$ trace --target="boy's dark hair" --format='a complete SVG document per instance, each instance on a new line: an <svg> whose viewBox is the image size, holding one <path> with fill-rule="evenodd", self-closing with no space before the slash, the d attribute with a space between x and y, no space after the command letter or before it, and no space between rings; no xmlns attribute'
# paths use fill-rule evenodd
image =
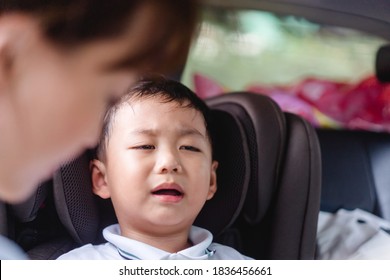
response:
<svg viewBox="0 0 390 280"><path fill-rule="evenodd" d="M142 5L151 4L160 12L156 15L154 33L149 35L150 40L149 47L136 57L131 57L114 67L123 68L133 67L137 62L147 62L148 66L152 66L157 70L157 63L161 70L170 70L182 65L186 58L193 31L195 27L198 7L196 0L78 0L0 0L0 16L9 13L22 13L30 15L36 18L40 24L43 34L54 43L66 47L72 47L95 40L113 38L124 33L131 19Z"/></svg>
<svg viewBox="0 0 390 280"><path fill-rule="evenodd" d="M149 98L160 97L162 102L167 103L173 102L178 103L181 108L192 108L201 113L204 118L207 133L211 146L213 146L212 122L210 110L206 103L191 90L183 84L174 80L168 79L162 76L149 76L142 79L133 86L116 104L109 108L104 118L101 137L96 152L96 156L101 159L104 158L105 151L111 132L113 119L118 109L125 103L134 100L145 99Z"/></svg>

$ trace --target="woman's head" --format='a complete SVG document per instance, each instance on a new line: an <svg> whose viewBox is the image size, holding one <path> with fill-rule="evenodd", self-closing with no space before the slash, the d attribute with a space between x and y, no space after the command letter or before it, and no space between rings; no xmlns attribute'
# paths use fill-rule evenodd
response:
<svg viewBox="0 0 390 280"><path fill-rule="evenodd" d="M39 182L44 179L65 160L75 155L84 149L95 145L100 131L101 121L108 105L121 96L129 86L143 73L150 70L172 70L184 61L188 48L195 21L194 1L174 0L111 1L81 0L77 1L15 0L1 0L0 5L0 134L0 198L9 201L19 201L27 197Z"/></svg>

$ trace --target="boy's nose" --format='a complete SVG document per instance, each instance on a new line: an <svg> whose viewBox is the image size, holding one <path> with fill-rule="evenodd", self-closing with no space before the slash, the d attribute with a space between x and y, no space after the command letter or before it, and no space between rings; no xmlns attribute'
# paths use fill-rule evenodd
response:
<svg viewBox="0 0 390 280"><path fill-rule="evenodd" d="M177 173L182 171L182 167L178 158L173 152L168 152L170 153L161 153L157 165L157 172L162 173L169 173L174 172L172 173Z"/></svg>

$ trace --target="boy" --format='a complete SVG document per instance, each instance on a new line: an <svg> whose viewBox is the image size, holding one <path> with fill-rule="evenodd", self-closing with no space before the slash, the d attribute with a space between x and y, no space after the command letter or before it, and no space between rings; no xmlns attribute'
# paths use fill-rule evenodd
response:
<svg viewBox="0 0 390 280"><path fill-rule="evenodd" d="M208 106L190 90L180 83L159 77L142 81L135 87L116 105L110 108L105 118L102 138L97 149L97 159L91 161L93 192L104 199L111 198L119 223L105 228L103 234L108 243L95 246L89 244L63 255L59 259L249 259L232 248L212 242L212 235L209 231L192 225L196 217L206 201L212 198L217 189L216 171L218 163L212 159L212 145Z"/></svg>

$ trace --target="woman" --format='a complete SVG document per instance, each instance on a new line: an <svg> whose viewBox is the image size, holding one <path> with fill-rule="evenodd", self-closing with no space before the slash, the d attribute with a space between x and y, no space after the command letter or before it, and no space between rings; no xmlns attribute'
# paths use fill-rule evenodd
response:
<svg viewBox="0 0 390 280"><path fill-rule="evenodd" d="M96 143L102 116L108 104L116 100L140 73L147 70L171 70L184 62L195 21L195 1L171 0L167 1L139 0L128 1L82 0L65 1L57 0L47 1L1 0L0 6L0 199L10 202L18 202L26 198L40 181L48 177L63 161L84 149Z"/></svg>
<svg viewBox="0 0 390 280"><path fill-rule="evenodd" d="M103 115L107 106L121 96L127 88L142 72L149 71L169 72L184 63L196 19L196 0L114 0L110 1L102 0L0 0L0 200L11 203L20 202L27 198L41 181L47 179L61 163L83 150L96 144ZM1 248L8 248L10 258L22 257L17 250L13 256L5 238L0 238ZM0 258L7 258L7 251L2 250Z"/></svg>

